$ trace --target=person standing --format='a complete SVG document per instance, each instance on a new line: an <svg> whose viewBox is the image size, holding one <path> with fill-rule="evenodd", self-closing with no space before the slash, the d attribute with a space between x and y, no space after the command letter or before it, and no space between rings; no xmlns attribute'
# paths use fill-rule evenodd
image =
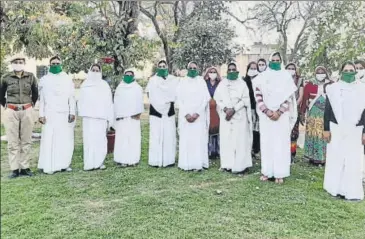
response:
<svg viewBox="0 0 365 239"><path fill-rule="evenodd" d="M165 60L158 61L156 73L149 80L146 89L149 99L150 104L149 117L150 125L149 148L149 158L148 162L150 166L159 167L165 167L174 165L176 156L176 130L175 109L176 91L179 80L177 78L169 74L167 64Z"/></svg>
<svg viewBox="0 0 365 239"><path fill-rule="evenodd" d="M324 112L326 101L326 86L332 83L329 78L326 68L319 66L315 70L315 79L307 84L304 88L303 100L301 105L300 112L301 110L302 123L304 120L304 115L307 114L306 121L306 130L304 148L304 158L310 162L316 165L325 165L327 143L323 138L323 123Z"/></svg>
<svg viewBox="0 0 365 239"><path fill-rule="evenodd" d="M141 126L140 117L144 110L143 97L143 89L135 80L134 72L131 70L126 70L123 76L123 79L118 86L115 92L114 99L114 112L116 121L115 124L116 134L114 156L114 161L122 166L122 167L135 166L140 162L141 152Z"/></svg>
<svg viewBox="0 0 365 239"><path fill-rule="evenodd" d="M230 171L233 173L243 173L247 168L252 167L252 159L251 155L252 143L252 121L250 97L248 88L244 81L240 80L238 71L235 63L230 63L228 66L227 78L224 78L216 90L215 98L220 118L221 150L221 170Z"/></svg>
<svg viewBox="0 0 365 239"><path fill-rule="evenodd" d="M40 146L40 153L38 165L38 168L47 174L52 174L59 171L73 171L70 167L74 149L74 137L75 115L76 102L75 101L75 91L74 84L70 76L62 71L61 57L55 56L50 59L50 68L48 74L41 78L39 87L40 89L39 122L43 125L42 130Z"/></svg>
<svg viewBox="0 0 365 239"><path fill-rule="evenodd" d="M249 91L250 102L251 106L252 123L253 131L253 140L252 151L252 155L255 159L259 159L260 147L260 142L259 123L259 119L256 110L256 104L252 82L257 75L259 74L258 70L258 66L256 62L250 62L247 67L246 74L245 78L244 76L244 81L245 81Z"/></svg>
<svg viewBox="0 0 365 239"><path fill-rule="evenodd" d="M291 75L295 84L297 88L295 94L297 106L300 107L301 104L303 99L303 82L299 74L299 70L296 64L292 63L289 63L285 68ZM294 163L295 158L297 151L297 141L299 137L299 126L300 120L299 113L297 119L297 120L291 133L291 162Z"/></svg>
<svg viewBox="0 0 365 239"><path fill-rule="evenodd" d="M211 159L215 159L220 157L220 147L219 124L219 116L216 107L217 105L215 100L214 99L214 95L217 88L217 87L221 81L221 78L216 68L212 67L207 69L204 79L206 81L209 93L211 97L210 102L209 100L210 116L209 135L208 150L209 158Z"/></svg>
<svg viewBox="0 0 365 239"><path fill-rule="evenodd" d="M351 62L345 62L341 68L341 72L340 81L332 84L327 87L327 98L324 117L324 138L327 142L327 153L324 180L324 189L333 196L341 196L348 200L364 200L364 192L362 183L363 163L363 145L365 145L365 102L364 98L365 92L365 85L356 84L356 72L355 65Z"/></svg>
<svg viewBox="0 0 365 239"><path fill-rule="evenodd" d="M4 116L4 124L8 142L8 158L11 171L12 171L8 178L15 178L19 176L31 176L33 175L30 169L30 153L32 142L32 132L34 123L33 116L33 107L36 103L38 99L38 85L36 77L31 73L25 71L25 57L21 55L17 55L10 60L13 71L5 75L1 78L0 91L0 102L3 107L5 107Z"/></svg>
<svg viewBox="0 0 365 239"><path fill-rule="evenodd" d="M283 178L290 176L290 164L291 160L290 145L290 133L297 119L297 107L295 97L295 92L297 89L288 71L281 69L282 59L279 52L275 52L270 56L269 69L258 75L254 82L255 95L260 122L261 150L261 169L262 175L259 180L266 181L270 178L274 177L277 184L283 183Z"/></svg>
<svg viewBox="0 0 365 239"><path fill-rule="evenodd" d="M211 98L205 82L198 74L198 70L197 63L191 61L188 65L188 72L187 77L181 79L177 91L177 101L179 112L178 124L179 130L179 156L178 167L184 170L189 170L200 171L204 168L208 169L209 165L208 150L207 143L208 145L209 119L210 121L209 112L209 102Z"/></svg>
<svg viewBox="0 0 365 239"><path fill-rule="evenodd" d="M113 116L113 108L112 93L109 85L106 81L102 80L101 66L97 64L93 64L88 73L86 80L81 84L80 91L80 98L78 102L79 116L83 117L83 135L84 167L85 171L96 169L105 169L104 162L107 152L107 140L106 133L108 128L111 127L114 121Z"/></svg>
<svg viewBox="0 0 365 239"><path fill-rule="evenodd" d="M356 73L357 78L357 82L360 84L365 85L365 61L361 60L356 60L355 63L357 74ZM365 182L365 145L364 147L364 158L363 163L364 167L363 174L363 182Z"/></svg>

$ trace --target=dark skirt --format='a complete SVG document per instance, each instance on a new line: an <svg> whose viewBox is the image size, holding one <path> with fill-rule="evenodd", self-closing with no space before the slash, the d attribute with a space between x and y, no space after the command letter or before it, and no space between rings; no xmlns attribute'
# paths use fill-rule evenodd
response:
<svg viewBox="0 0 365 239"><path fill-rule="evenodd" d="M209 135L208 151L209 157L210 158L216 158L220 157L220 139L219 134L214 134L216 135Z"/></svg>

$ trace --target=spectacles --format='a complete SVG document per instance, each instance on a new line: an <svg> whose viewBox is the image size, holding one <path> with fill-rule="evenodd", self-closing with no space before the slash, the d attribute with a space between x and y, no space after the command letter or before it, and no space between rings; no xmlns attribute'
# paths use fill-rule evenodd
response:
<svg viewBox="0 0 365 239"><path fill-rule="evenodd" d="M61 63L51 63L51 65L61 65Z"/></svg>

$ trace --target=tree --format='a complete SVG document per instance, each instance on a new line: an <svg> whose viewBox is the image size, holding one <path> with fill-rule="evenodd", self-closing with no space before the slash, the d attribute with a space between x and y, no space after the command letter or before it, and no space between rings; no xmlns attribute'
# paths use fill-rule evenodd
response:
<svg viewBox="0 0 365 239"><path fill-rule="evenodd" d="M173 56L177 67L181 69L186 67L187 63L191 61L196 61L203 72L207 67L220 65L233 60L236 54L237 47L231 44L231 40L236 36L234 30L228 27L228 21L206 20L202 21L198 18L194 18L189 21L188 24L184 25L181 30L185 35L179 39L177 43L179 46L175 51Z"/></svg>
<svg viewBox="0 0 365 239"><path fill-rule="evenodd" d="M327 2L327 10L318 15L316 19L312 19L307 30L304 34L308 40L305 45L305 49L301 63L307 69L311 72L317 65L323 65L328 68L338 70L341 64L347 60L354 60L359 57L364 57L365 49L365 20L363 16L365 15L365 3L360 1L359 2L335 1L331 2Z"/></svg>
<svg viewBox="0 0 365 239"><path fill-rule="evenodd" d="M300 53L306 40L304 34L312 19L314 19L320 11L324 10L323 5L325 4L320 1L307 1L303 2L297 1L261 1L252 8L249 8L247 18L241 19L229 11L225 12L239 22L249 30L257 30L252 25L260 26L259 30L264 32L276 30L279 34L280 37L279 42L279 50L282 54L284 63L286 64L293 61L298 61L301 53ZM293 48L289 47L288 37L288 29L295 21L296 28L300 29L295 41ZM287 54L291 48L289 58L288 58Z"/></svg>

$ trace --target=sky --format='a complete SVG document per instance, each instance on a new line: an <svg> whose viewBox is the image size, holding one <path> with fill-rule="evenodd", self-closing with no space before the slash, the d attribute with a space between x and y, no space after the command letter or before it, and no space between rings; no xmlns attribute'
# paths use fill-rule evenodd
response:
<svg viewBox="0 0 365 239"><path fill-rule="evenodd" d="M230 21L236 32L238 36L234 41L236 43L241 45L244 44L248 46L252 45L255 42L262 42L265 44L276 43L279 35L275 32L266 35L260 36L255 36L247 31L243 25L232 18ZM248 8L255 6L259 2L255 1L235 1L230 4L230 11L234 14L241 19L245 19L247 12ZM296 37L300 30L298 27L292 26L297 24L292 24L288 31L289 44L291 47L295 43ZM261 27L258 25L254 27L257 28ZM295 21L292 22L295 23ZM299 23L301 22L296 22Z"/></svg>

